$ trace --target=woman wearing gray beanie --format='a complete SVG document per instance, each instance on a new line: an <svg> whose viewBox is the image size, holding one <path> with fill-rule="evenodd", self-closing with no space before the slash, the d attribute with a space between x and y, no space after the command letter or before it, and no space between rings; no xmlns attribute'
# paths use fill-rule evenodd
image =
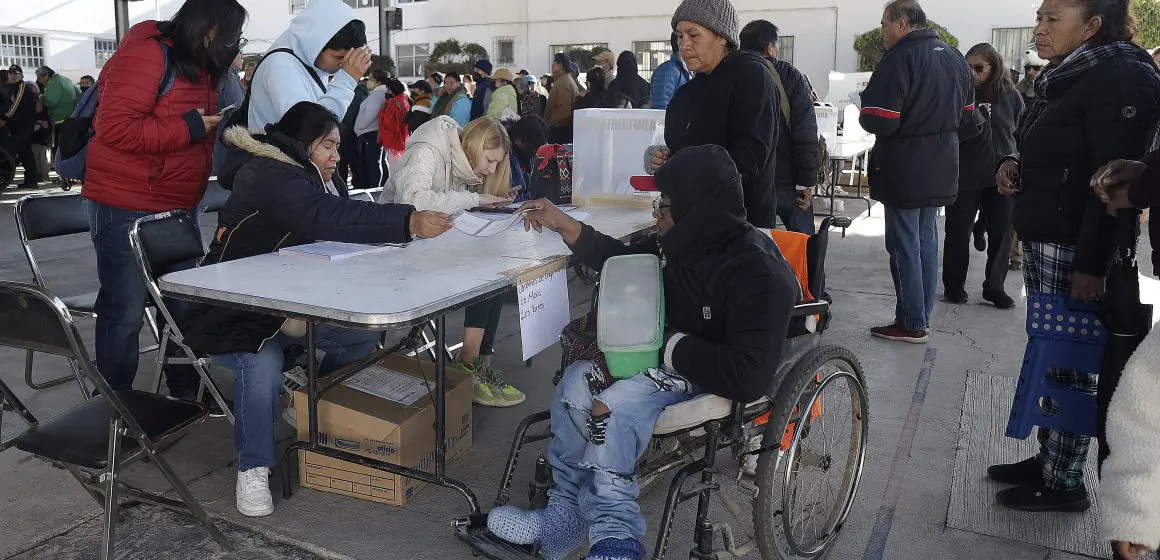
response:
<svg viewBox="0 0 1160 560"><path fill-rule="evenodd" d="M646 170L651 173L666 161L670 155L686 147L715 143L727 149L741 174L749 223L757 227L773 229L776 218L776 203L774 183L774 165L780 103L769 65L757 53L739 50L740 21L733 5L727 0L683 0L674 14L671 25L678 37L680 52L694 78L676 91L667 109L664 146L652 146L646 156Z"/></svg>

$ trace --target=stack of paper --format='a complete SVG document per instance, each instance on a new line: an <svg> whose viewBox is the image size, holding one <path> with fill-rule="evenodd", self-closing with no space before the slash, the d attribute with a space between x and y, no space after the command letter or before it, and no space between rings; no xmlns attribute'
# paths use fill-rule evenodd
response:
<svg viewBox="0 0 1160 560"><path fill-rule="evenodd" d="M281 248L278 254L296 255L329 260L336 260L389 251L397 248L389 245L372 245L349 243L333 241L325 241L308 244Z"/></svg>

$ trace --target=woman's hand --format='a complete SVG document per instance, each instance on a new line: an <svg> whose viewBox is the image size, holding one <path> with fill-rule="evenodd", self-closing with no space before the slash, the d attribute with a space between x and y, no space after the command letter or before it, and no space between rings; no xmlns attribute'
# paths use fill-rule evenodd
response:
<svg viewBox="0 0 1160 560"><path fill-rule="evenodd" d="M506 205L511 203L511 198L503 198L481 193L479 196L480 206L489 207Z"/></svg>
<svg viewBox="0 0 1160 560"><path fill-rule="evenodd" d="M1119 555L1129 560L1143 560L1151 549L1144 545L1116 541L1112 543Z"/></svg>
<svg viewBox="0 0 1160 560"><path fill-rule="evenodd" d="M207 134L215 130L220 122L224 117L220 115L205 115L203 109L197 109L197 111L200 115L203 122L203 128Z"/></svg>
<svg viewBox="0 0 1160 560"><path fill-rule="evenodd" d="M579 237L582 230L582 224L555 206L549 201L545 199L526 202L519 210L526 211L524 215L525 223L525 231L533 229L538 232L542 232L545 228L559 233L568 245L574 244Z"/></svg>
<svg viewBox="0 0 1160 560"><path fill-rule="evenodd" d="M1147 169L1147 165L1139 161L1125 160L1115 160L1099 168L1093 176L1090 183L1096 195L1105 203L1109 203L1111 197L1109 191L1116 187L1126 187L1135 182Z"/></svg>
<svg viewBox="0 0 1160 560"><path fill-rule="evenodd" d="M436 237L447 231L452 227L452 223L448 215L440 212L428 211L416 211L411 212L409 219L409 230L412 236L419 238L431 238Z"/></svg>
<svg viewBox="0 0 1160 560"><path fill-rule="evenodd" d="M999 193L1005 196L1012 196L1018 193L1020 189L1019 184L1020 179L1019 168L1019 164L1014 160L1006 160L1000 167L996 175L997 186Z"/></svg>
<svg viewBox="0 0 1160 560"><path fill-rule="evenodd" d="M657 169L665 164L671 156L671 151L668 147L662 146L651 146L646 153L646 172L650 175L654 174Z"/></svg>
<svg viewBox="0 0 1160 560"><path fill-rule="evenodd" d="M1096 301L1103 300L1105 296L1105 278L1091 275L1076 271L1072 275L1071 299L1079 301Z"/></svg>

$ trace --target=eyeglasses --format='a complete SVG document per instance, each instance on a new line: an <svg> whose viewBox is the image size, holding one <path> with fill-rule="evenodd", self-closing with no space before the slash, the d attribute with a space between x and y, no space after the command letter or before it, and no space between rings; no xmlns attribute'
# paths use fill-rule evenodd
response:
<svg viewBox="0 0 1160 560"><path fill-rule="evenodd" d="M672 204L662 204L661 199L655 199L652 203L653 211L654 215L659 215L662 210L666 209L671 208Z"/></svg>
<svg viewBox="0 0 1160 560"><path fill-rule="evenodd" d="M1037 65L1028 65L1023 67L1025 71L1029 71L1033 70L1038 71L1042 70L1043 66Z"/></svg>
<svg viewBox="0 0 1160 560"><path fill-rule="evenodd" d="M236 47L240 50L245 48L248 43L248 39L241 36L240 35L237 39L229 44L225 45L228 48L232 48Z"/></svg>
<svg viewBox="0 0 1160 560"><path fill-rule="evenodd" d="M980 65L972 65L971 68L977 73L982 73L986 71L990 66L989 64L984 64Z"/></svg>

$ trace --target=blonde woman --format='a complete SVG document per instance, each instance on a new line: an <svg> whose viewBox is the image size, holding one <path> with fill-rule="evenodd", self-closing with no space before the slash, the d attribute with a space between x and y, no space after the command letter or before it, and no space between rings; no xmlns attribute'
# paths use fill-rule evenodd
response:
<svg viewBox="0 0 1160 560"><path fill-rule="evenodd" d="M431 210L450 214L480 206L500 205L510 203L511 173L509 156L510 140L503 126L494 118L484 117L476 120L461 129L454 119L447 116L438 116L419 127L407 142L406 149L396 166L380 198L379 203L393 202L413 205L418 210ZM465 314L464 343L457 360L458 366L474 374L474 401L485 406L506 407L517 405L525 400L524 394L506 383L502 372L491 367L494 341L503 305L502 297L498 297L468 307Z"/></svg>

